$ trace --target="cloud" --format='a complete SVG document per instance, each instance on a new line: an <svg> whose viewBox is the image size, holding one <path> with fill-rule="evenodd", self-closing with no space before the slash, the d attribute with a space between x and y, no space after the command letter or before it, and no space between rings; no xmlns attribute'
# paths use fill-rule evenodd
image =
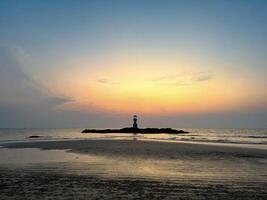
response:
<svg viewBox="0 0 267 200"><path fill-rule="evenodd" d="M178 75L162 75L164 76L160 76L153 79L152 81L159 82L166 81L174 79L176 79L180 76Z"/></svg>
<svg viewBox="0 0 267 200"><path fill-rule="evenodd" d="M0 48L0 93L1 95L0 100L0 104L4 105L17 104L25 105L26 104L39 104L53 107L70 101L71 99L60 95L56 95L51 92L39 82L37 81L22 70L22 66L25 64L27 59L29 59L29 55L24 52L22 48L1 45Z"/></svg>
<svg viewBox="0 0 267 200"><path fill-rule="evenodd" d="M54 94L22 69L22 65L26 65L31 56L24 52L22 48L16 48L5 46L0 46L0 127L15 128L38 128L53 127L70 128L79 127L83 128L90 127L94 128L109 127L123 127L131 123L131 116L124 115L122 116L112 113L92 113L80 111L76 111L57 109L60 106L70 103L72 99L60 95ZM163 126L177 127L181 126L194 127L262 127L266 126L267 109L260 112L253 111L243 114L233 113L217 115L179 116L171 116L167 117L151 115L147 116L142 116L140 122L142 126ZM194 73L188 73L172 75L166 75L150 80L157 84L163 84L177 86L182 86L213 80L213 74L209 72L198 72ZM100 83L107 84L114 83L110 80L104 78L96 80Z"/></svg>
<svg viewBox="0 0 267 200"><path fill-rule="evenodd" d="M203 77L199 77L194 81L201 82L210 80L213 78L210 76L201 76Z"/></svg>
<svg viewBox="0 0 267 200"><path fill-rule="evenodd" d="M83 111L76 111L63 109L65 105L75 102L70 98L56 94L52 92L41 83L24 71L23 69L27 64L30 57L22 48L14 47L0 44L0 128L37 128L50 127L65 128L86 127L88 126L97 128L105 126L106 127L112 127L116 124L120 124L125 123L125 121L113 113L102 113ZM109 83L109 80L104 80L104 79L99 82Z"/></svg>
<svg viewBox="0 0 267 200"><path fill-rule="evenodd" d="M105 78L101 78L101 79L96 80L97 82L105 84L111 82L109 80Z"/></svg>
<svg viewBox="0 0 267 200"><path fill-rule="evenodd" d="M106 78L99 78L101 79L97 79L96 82L103 84L119 84L119 82L118 81L114 81Z"/></svg>
<svg viewBox="0 0 267 200"><path fill-rule="evenodd" d="M181 75L165 75L157 77L153 79L152 78L152 82L153 82L162 86L186 86L190 83L185 79L185 77Z"/></svg>
<svg viewBox="0 0 267 200"><path fill-rule="evenodd" d="M197 82L202 82L211 80L213 77L211 73L209 72L192 72L188 73L184 72L184 73L168 75L161 76L156 78L152 79L153 82L161 85L172 86L187 86L195 84Z"/></svg>
<svg viewBox="0 0 267 200"><path fill-rule="evenodd" d="M196 73L196 76L194 80L197 82L209 81L209 80L213 79L213 77L210 72L200 72Z"/></svg>

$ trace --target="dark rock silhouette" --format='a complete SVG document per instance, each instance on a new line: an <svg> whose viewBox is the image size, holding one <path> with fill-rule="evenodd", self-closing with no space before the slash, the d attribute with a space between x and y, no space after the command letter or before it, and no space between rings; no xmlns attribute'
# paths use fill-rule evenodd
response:
<svg viewBox="0 0 267 200"><path fill-rule="evenodd" d="M133 118L133 126L120 129L100 129L102 130L96 129L86 129L81 132L84 133L131 133L150 134L158 134L162 133L173 134L182 134L189 133L189 132L181 130L179 130L168 128L138 128L137 119L137 115L134 115Z"/></svg>
<svg viewBox="0 0 267 200"><path fill-rule="evenodd" d="M182 134L189 133L189 132L181 130L179 130L168 128L143 128L145 129L140 128L136 128L128 127L130 128L114 129L100 129L102 130L96 129L86 129L81 132L84 133L132 133L149 134L158 134L162 133L173 134Z"/></svg>
<svg viewBox="0 0 267 200"><path fill-rule="evenodd" d="M28 138L41 138L43 136L31 135L33 136L29 136Z"/></svg>

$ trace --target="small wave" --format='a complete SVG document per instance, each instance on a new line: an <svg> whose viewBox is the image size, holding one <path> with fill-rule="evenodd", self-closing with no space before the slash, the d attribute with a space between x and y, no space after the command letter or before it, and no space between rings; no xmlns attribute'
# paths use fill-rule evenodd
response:
<svg viewBox="0 0 267 200"><path fill-rule="evenodd" d="M247 136L247 138L257 138L262 139L267 138L267 136Z"/></svg>
<svg viewBox="0 0 267 200"><path fill-rule="evenodd" d="M184 138L180 138L178 139L177 137L177 140L184 141L201 142L215 143L234 144L245 144L262 145L266 145L267 143L267 141L258 142L257 140L257 142L249 141L236 141L224 139L225 140L219 139L219 140L203 139L198 139Z"/></svg>

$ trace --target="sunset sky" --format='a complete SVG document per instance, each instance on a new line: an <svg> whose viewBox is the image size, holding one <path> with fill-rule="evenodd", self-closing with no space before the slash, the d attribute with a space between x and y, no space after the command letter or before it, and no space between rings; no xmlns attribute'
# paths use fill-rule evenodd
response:
<svg viewBox="0 0 267 200"><path fill-rule="evenodd" d="M183 0L120 0L106 1L30 0L24 1L0 0L0 127L118 127L131 125L131 115L136 114L140 117L140 126L204 127L208 128L212 127L227 128L235 127L260 128L267 127L267 1L253 0L209 0L197 1Z"/></svg>

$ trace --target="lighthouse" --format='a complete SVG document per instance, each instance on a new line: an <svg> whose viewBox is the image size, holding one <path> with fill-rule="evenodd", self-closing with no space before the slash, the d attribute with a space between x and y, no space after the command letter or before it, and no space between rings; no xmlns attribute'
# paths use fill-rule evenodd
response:
<svg viewBox="0 0 267 200"><path fill-rule="evenodd" d="M138 129L137 119L137 115L134 115L133 118L133 127L134 129Z"/></svg>

